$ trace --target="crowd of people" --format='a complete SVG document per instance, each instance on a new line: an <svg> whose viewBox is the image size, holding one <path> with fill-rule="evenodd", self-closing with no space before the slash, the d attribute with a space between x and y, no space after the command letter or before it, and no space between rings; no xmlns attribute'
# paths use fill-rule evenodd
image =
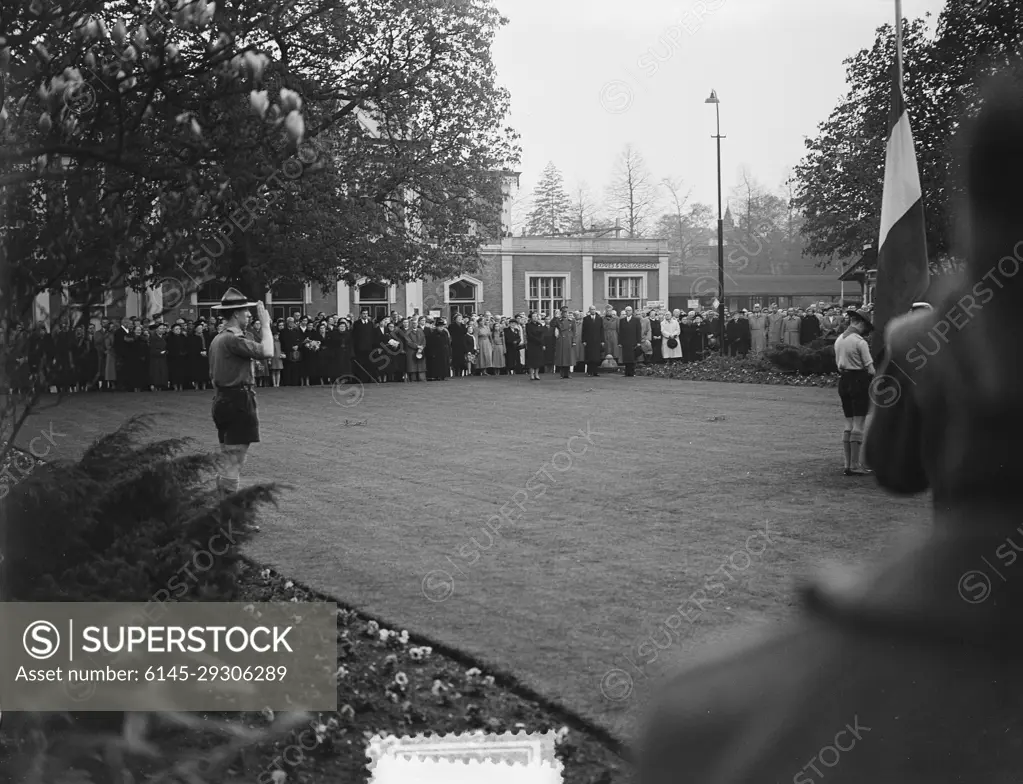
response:
<svg viewBox="0 0 1023 784"><path fill-rule="evenodd" d="M583 372L597 376L601 371L635 363L697 362L718 351L717 312L652 310L628 316L639 320L639 345L623 345L619 328L627 313L590 307L588 315L580 311L512 315L456 314L452 322L433 316L402 317L396 312L374 321L365 310L356 318L321 313L314 317L298 314L272 322L274 357L254 363L256 383L261 387L327 385L337 382L407 382L475 376ZM211 387L208 348L213 337L224 329L223 318L178 319L173 324L134 316L83 325L58 321L49 332L43 323L29 330L19 324L0 333L6 344L6 386L22 391L41 384L44 390L71 392L93 390L130 391L205 389ZM837 336L844 327L840 306L822 303L802 309L781 309L774 303L726 314L725 353L737 356L763 352L768 345L806 345L819 338ZM248 331L258 337L261 325L255 320Z"/></svg>

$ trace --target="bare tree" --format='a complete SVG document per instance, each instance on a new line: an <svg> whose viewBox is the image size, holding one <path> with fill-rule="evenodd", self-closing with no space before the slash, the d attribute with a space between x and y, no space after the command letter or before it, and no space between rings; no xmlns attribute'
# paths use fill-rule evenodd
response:
<svg viewBox="0 0 1023 784"><path fill-rule="evenodd" d="M572 230L580 232L594 228L596 223L603 223L598 219L599 205L593 196L586 182L580 182L575 189L572 205Z"/></svg>
<svg viewBox="0 0 1023 784"><path fill-rule="evenodd" d="M624 221L624 226L630 238L642 236L656 205L658 195L657 188L652 182L644 160L640 154L628 144L616 164L608 194L608 204Z"/></svg>

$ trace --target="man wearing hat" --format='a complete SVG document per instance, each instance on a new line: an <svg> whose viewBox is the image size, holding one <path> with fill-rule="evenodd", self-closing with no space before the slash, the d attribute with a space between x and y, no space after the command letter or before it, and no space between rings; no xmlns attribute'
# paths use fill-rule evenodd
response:
<svg viewBox="0 0 1023 784"><path fill-rule="evenodd" d="M274 351L273 338L270 327L270 319L263 302L249 302L245 296L235 288L229 288L215 309L223 313L226 320L226 328L213 339L209 347L210 376L215 392L212 413L222 451L225 457L223 472L216 480L222 497L238 491L240 473L250 444L259 442L259 421L255 394L252 361L272 358ZM250 307L256 307L261 330L260 343L244 336L251 319Z"/></svg>
<svg viewBox="0 0 1023 784"><path fill-rule="evenodd" d="M870 474L861 461L861 448L864 430L864 422L869 410L871 386L874 368L870 347L866 337L874 329L869 315L863 309L849 312L850 322L848 328L836 341L834 346L837 366L840 373L839 392L846 421L843 437L846 476Z"/></svg>

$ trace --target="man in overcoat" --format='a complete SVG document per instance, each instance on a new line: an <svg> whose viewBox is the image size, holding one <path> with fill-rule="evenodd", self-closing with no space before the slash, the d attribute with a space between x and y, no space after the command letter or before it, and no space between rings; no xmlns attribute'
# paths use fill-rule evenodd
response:
<svg viewBox="0 0 1023 784"><path fill-rule="evenodd" d="M625 315L619 320L618 336L621 349L622 361L625 366L625 377L635 377L635 367L637 356L637 352L642 350L642 325L639 318L634 315L632 307L625 307Z"/></svg>
<svg viewBox="0 0 1023 784"><path fill-rule="evenodd" d="M603 338L604 332L602 319L598 313L597 308L591 305L587 315L582 319L581 340L583 347L583 357L585 361L587 375L595 377L599 375L599 368L604 356L603 348L604 344Z"/></svg>

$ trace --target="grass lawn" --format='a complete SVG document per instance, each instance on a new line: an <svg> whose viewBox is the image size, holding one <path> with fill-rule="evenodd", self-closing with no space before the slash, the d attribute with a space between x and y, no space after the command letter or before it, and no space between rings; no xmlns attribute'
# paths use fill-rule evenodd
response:
<svg viewBox="0 0 1023 784"><path fill-rule="evenodd" d="M410 385L382 384L334 398L329 388L260 390L262 443L250 450L246 481L281 481L291 486L278 510L269 512L247 554L310 586L406 629L460 647L628 739L637 712L661 676L707 645L753 633L793 613L792 588L799 578L833 560L853 564L875 559L894 537L928 524L927 500L886 496L871 478L843 477L841 470L841 412L835 390L612 377L560 379L546 375L540 384L521 378L468 379ZM87 443L137 412L157 413L155 437L193 435L204 449L215 447L208 392L78 395L34 416L21 433L24 444L52 423L58 447L50 457L77 457ZM712 601L666 638L663 624L722 566ZM496 537L482 528L504 506L505 518Z"/></svg>

